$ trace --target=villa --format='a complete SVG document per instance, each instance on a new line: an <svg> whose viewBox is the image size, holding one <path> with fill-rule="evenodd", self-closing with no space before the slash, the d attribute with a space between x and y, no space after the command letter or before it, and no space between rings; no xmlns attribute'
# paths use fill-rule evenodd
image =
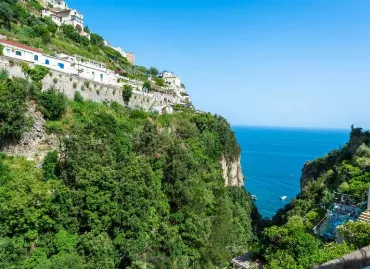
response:
<svg viewBox="0 0 370 269"><path fill-rule="evenodd" d="M90 40L90 34L85 32L84 31L84 18L83 14L79 12L75 9L69 9L65 1L45 0L43 2L45 7L42 11L42 17L49 17L59 26L64 24L71 25L77 30L79 34L86 37Z"/></svg>
<svg viewBox="0 0 370 269"><path fill-rule="evenodd" d="M172 87L175 88L183 88L182 86L181 79L173 73L172 72L164 71L164 72L160 74L160 77L164 79L164 81Z"/></svg>

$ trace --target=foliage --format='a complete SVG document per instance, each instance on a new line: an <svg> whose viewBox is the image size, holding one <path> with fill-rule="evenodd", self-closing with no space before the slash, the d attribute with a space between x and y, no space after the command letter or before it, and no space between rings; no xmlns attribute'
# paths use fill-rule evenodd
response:
<svg viewBox="0 0 370 269"><path fill-rule="evenodd" d="M81 103L85 102L84 101L84 100L80 92L78 91L76 91L74 97L74 101Z"/></svg>
<svg viewBox="0 0 370 269"><path fill-rule="evenodd" d="M0 157L0 242L0 257L6 257L1 264L4 269L13 266L32 268L171 268L205 268L226 267L232 257L247 252L252 238L250 220L250 199L244 189L235 187L225 187L219 162L224 148L231 147L226 141L237 141L218 134L234 136L231 131L219 130L218 123L224 120L211 114L205 117L187 110L173 115L156 115L136 110L132 111L115 103L108 106L85 101L76 102L70 101L67 115L59 123L62 130L68 130L68 135L62 139L59 151L50 152L45 158L41 170L35 164L20 158ZM56 93L50 90L37 100L39 106L55 103Z"/></svg>
<svg viewBox="0 0 370 269"><path fill-rule="evenodd" d="M30 86L28 82L22 79L8 79L6 73L2 72L0 83L0 146L1 146L9 142L13 142L19 140L24 132L30 127L32 122L30 120L25 114L27 110L26 101L29 96L30 92Z"/></svg>
<svg viewBox="0 0 370 269"><path fill-rule="evenodd" d="M67 100L66 102L66 97L61 93L57 92L54 90L50 89L39 94L37 102L39 106L39 108L44 115L46 119L55 120L59 120L64 114L66 110Z"/></svg>
<svg viewBox="0 0 370 269"><path fill-rule="evenodd" d="M1 43L0 46L0 56L3 56L4 47Z"/></svg>
<svg viewBox="0 0 370 269"><path fill-rule="evenodd" d="M274 268L311 268L332 259L338 258L354 249L345 244L340 245L332 243L323 245L319 240L305 230L305 226L304 223L300 217L292 217L286 224L280 227L275 226L265 229L260 240L261 244L261 252L267 260L267 268L271 269Z"/></svg>
<svg viewBox="0 0 370 269"><path fill-rule="evenodd" d="M370 224L362 222L348 222L338 228L338 232L344 237L346 242L351 245L355 246L357 248L361 248L370 245Z"/></svg>
<svg viewBox="0 0 370 269"><path fill-rule="evenodd" d="M122 97L124 101L125 104L127 105L129 102L132 96L133 92L133 90L131 86L129 85L124 85L123 88L122 93Z"/></svg>
<svg viewBox="0 0 370 269"><path fill-rule="evenodd" d="M159 72L157 68L153 67L150 67L148 71L150 75L154 76L158 76Z"/></svg>
<svg viewBox="0 0 370 269"><path fill-rule="evenodd" d="M27 63L23 62L20 63L22 70L22 72L29 76L33 82L41 82L44 78L50 71L50 69L46 67L38 65L37 64L34 68L30 68L30 67Z"/></svg>
<svg viewBox="0 0 370 269"><path fill-rule="evenodd" d="M157 78L154 78L156 85L162 87L165 85L165 82L163 78L155 77Z"/></svg>
<svg viewBox="0 0 370 269"><path fill-rule="evenodd" d="M149 81L145 81L143 85L143 89L148 91L152 91L152 87L150 82Z"/></svg>

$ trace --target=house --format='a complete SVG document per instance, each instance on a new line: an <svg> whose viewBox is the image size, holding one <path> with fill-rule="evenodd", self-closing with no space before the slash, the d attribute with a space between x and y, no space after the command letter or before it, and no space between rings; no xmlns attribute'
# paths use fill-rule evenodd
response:
<svg viewBox="0 0 370 269"><path fill-rule="evenodd" d="M33 63L36 62L41 61L42 56L42 52L40 50L18 43L13 41L2 39L1 41L0 39L0 44L4 47L3 50L3 54L4 56L16 59Z"/></svg>
<svg viewBox="0 0 370 269"><path fill-rule="evenodd" d="M80 35L84 36L90 39L90 34L85 32L84 31L84 18L83 14L79 12L75 9L71 9L67 8L66 9L57 7L58 8L47 8L49 7L42 9L42 17L49 17L59 26L63 25L64 24L68 25L72 25L77 31Z"/></svg>
<svg viewBox="0 0 370 269"><path fill-rule="evenodd" d="M41 1L43 5L43 6L51 8L57 8L64 9L68 9L68 7L65 1L61 0L43 0Z"/></svg>
<svg viewBox="0 0 370 269"><path fill-rule="evenodd" d="M39 50L10 40L0 40L0 44L4 45L3 55L7 57L47 67L54 70L66 73L70 75L74 75L97 82L108 84L117 85L117 75L112 71L108 71L105 64L87 59L78 55L73 56L62 54L58 54L57 56L53 56L44 54Z"/></svg>
<svg viewBox="0 0 370 269"><path fill-rule="evenodd" d="M171 72L165 71L160 74L160 77L162 77L166 83L170 85L171 87L176 88L182 88L181 79L173 73Z"/></svg>

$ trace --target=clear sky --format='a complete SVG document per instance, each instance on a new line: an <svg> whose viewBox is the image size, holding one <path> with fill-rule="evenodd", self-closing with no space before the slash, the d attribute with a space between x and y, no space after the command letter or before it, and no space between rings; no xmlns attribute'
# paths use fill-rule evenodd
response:
<svg viewBox="0 0 370 269"><path fill-rule="evenodd" d="M80 10L85 16L85 24L116 46L135 53L138 65L154 66L161 70L166 69L177 73L186 85L195 105L198 109L224 115L232 124L240 125L347 128L352 124L370 129L370 1L366 0L175 0L168 1L140 0L114 0L96 1L66 0L70 6Z"/></svg>

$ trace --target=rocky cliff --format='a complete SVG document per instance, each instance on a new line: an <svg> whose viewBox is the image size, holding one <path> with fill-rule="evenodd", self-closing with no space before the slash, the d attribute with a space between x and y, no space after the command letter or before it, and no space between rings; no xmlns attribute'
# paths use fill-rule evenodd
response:
<svg viewBox="0 0 370 269"><path fill-rule="evenodd" d="M38 111L35 103L29 103L27 112L27 116L33 121L32 127L25 133L23 135L20 141L16 144L8 144L0 149L2 151L8 155L13 156L20 156L24 157L29 160L41 161L50 150L57 148L58 140L56 136L47 134L45 130L45 124L46 122L41 112Z"/></svg>
<svg viewBox="0 0 370 269"><path fill-rule="evenodd" d="M223 155L222 158L220 162L223 170L223 177L225 181L225 185L228 186L236 186L240 187L244 186L244 177L242 172L240 160L240 155L236 160L232 161L226 160L226 159Z"/></svg>

